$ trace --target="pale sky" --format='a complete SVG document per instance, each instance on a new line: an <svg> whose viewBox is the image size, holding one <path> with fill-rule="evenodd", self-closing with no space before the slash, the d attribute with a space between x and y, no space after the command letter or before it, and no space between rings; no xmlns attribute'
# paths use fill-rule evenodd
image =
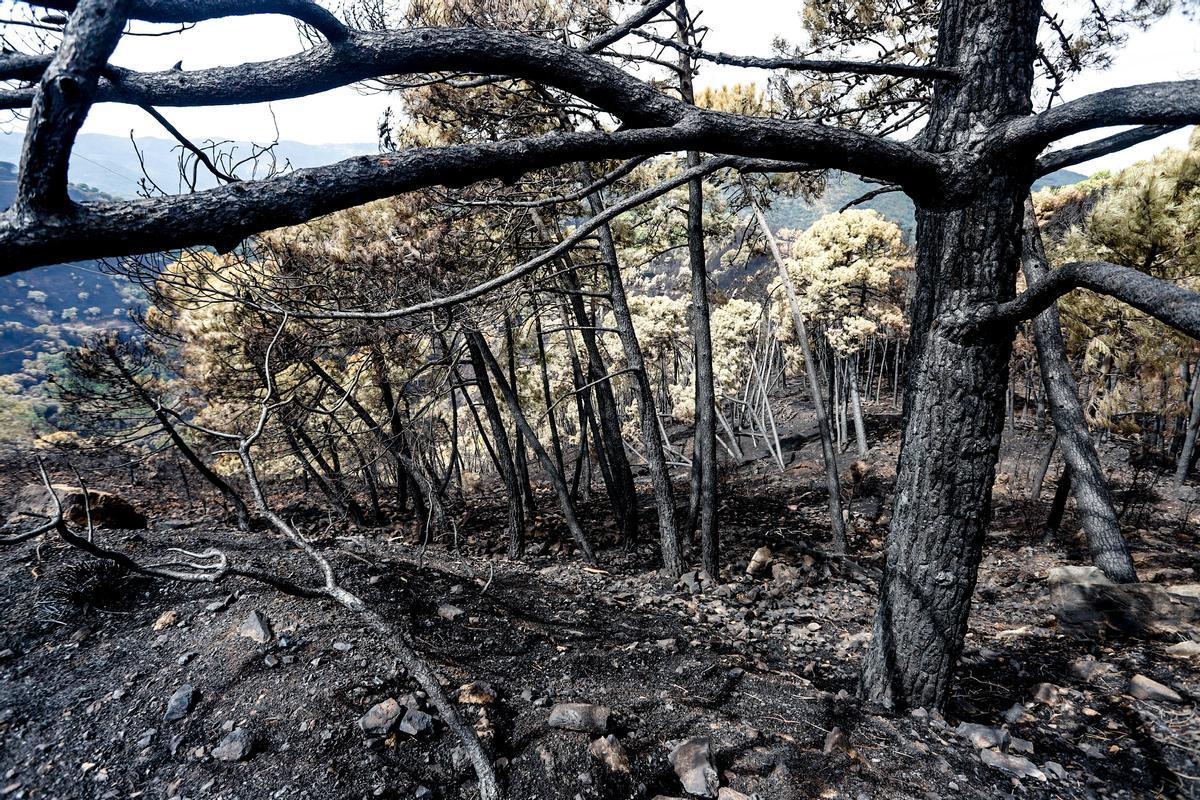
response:
<svg viewBox="0 0 1200 800"><path fill-rule="evenodd" d="M113 58L113 63L139 70L164 70L182 59L184 70L274 58L296 51L302 46L293 21L275 15L209 21L182 35L165 37L124 37ZM1082 75L1068 87L1067 99L1111 87L1200 75L1200 25L1176 15L1157 24L1145 33L1134 33L1109 70ZM272 103L281 138L316 144L375 141L377 123L390 98L347 88L305 98ZM798 15L802 2L773 0L692 0L691 7L701 13L700 21L711 29L705 44L707 49L746 54L769 54L774 36L800 38ZM267 105L191 109L165 107L162 112L186 134L195 139L220 138L263 141L274 137L274 125ZM110 104L94 107L83 130L110 134L164 137L163 131L139 109ZM1083 172L1124 166L1169 144L1184 145L1188 131L1181 132L1075 168ZM701 86L765 80L764 71L706 65L698 78ZM0 0L0 10L6 17L13 0ZM1078 139L1096 138L1102 131Z"/></svg>

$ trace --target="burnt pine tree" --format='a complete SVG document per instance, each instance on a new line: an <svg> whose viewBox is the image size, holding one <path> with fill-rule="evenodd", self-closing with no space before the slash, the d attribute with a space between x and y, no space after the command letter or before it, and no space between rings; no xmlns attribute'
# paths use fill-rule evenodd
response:
<svg viewBox="0 0 1200 800"><path fill-rule="evenodd" d="M0 55L1 105L28 113L16 203L0 220L0 271L8 273L44 264L201 245L227 249L249 235L383 197L437 185L463 185L571 163L681 151L707 152L739 157L718 163L734 170L753 158L757 169L814 169L837 168L900 186L917 204L917 280L902 445L880 602L862 676L863 695L888 706L937 706L945 700L962 643L990 508L1014 328L1075 288L1084 287L1122 300L1193 336L1200 335L1200 296L1126 268L1101 262L1069 263L1015 295L1024 205L1043 150L1065 136L1111 125L1180 125L1200 122L1200 80L1183 80L1102 91L1034 114L1031 99L1042 5L1036 0L943 0L939 8L935 63L924 65L741 57L747 66L922 79L934 85L925 130L906 143L822 124L698 109L623 70L606 49L666 9L670 0L652 0L601 36L573 48L563 31L550 38L478 28L424 28L363 32L309 0L43 0L38 4L70 12L59 43L53 51ZM620 121L620 128L557 132L515 139L409 149L183 195L121 202L74 203L66 193L67 166L75 137L92 103L115 102L156 108L238 104L304 96L379 76L435 76L471 72L491 80L515 78L552 88ZM181 23L251 13L288 13L324 38L299 54L271 61L192 71L136 72L107 63L129 20ZM395 319L460 304L537 270L561 248L470 289L404 309L338 312L362 319ZM1127 146L1137 135L1104 140L1055 155L1059 168ZM584 236L612 217L579 222Z"/></svg>

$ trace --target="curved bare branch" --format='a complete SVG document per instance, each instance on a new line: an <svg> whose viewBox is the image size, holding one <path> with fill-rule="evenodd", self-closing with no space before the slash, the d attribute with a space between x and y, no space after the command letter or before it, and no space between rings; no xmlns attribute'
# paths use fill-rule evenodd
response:
<svg viewBox="0 0 1200 800"><path fill-rule="evenodd" d="M1040 177L1058 170L1115 152L1123 150L1140 143L1149 141L1177 130L1184 126L1176 125L1168 125L1156 126L1143 126L1071 148L1053 151L1040 157L1036 163L1036 176Z"/></svg>
<svg viewBox="0 0 1200 800"><path fill-rule="evenodd" d="M1101 127L1125 125L1179 126L1200 123L1200 80L1192 79L1122 87L1094 93L1060 105L1036 115L1015 119L999 129L993 137L993 150L995 155L1024 150L1034 152L1063 137Z"/></svg>
<svg viewBox="0 0 1200 800"><path fill-rule="evenodd" d="M193 23L225 17L270 14L289 16L312 27L330 41L336 42L347 38L349 29L329 11L312 0L132 0L127 11L128 18L146 22L170 24ZM39 0L33 5L67 11L75 9L79 4L70 0Z"/></svg>
<svg viewBox="0 0 1200 800"><path fill-rule="evenodd" d="M1101 261L1067 263L1034 283L1022 294L1010 301L998 305L982 316L977 322L984 324L1013 323L1033 318L1062 296L1076 289L1086 289L1115 298L1194 338L1200 339L1200 293L1178 286L1135 269Z"/></svg>

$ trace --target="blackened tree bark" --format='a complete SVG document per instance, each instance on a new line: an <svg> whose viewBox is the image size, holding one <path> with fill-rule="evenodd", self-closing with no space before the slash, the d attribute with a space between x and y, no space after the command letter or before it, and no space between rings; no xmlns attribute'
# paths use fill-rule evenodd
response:
<svg viewBox="0 0 1200 800"><path fill-rule="evenodd" d="M1191 392L1191 405L1184 436L1184 441L1179 456L1174 477L1174 484L1177 488L1183 485L1191 468L1195 455L1197 438L1200 434L1200 363L1198 363L1192 383Z"/></svg>
<svg viewBox="0 0 1200 800"><path fill-rule="evenodd" d="M494 456L507 492L509 553L512 558L520 557L524 551L525 521L517 476L507 432L491 383L487 366L475 337L469 331L465 338L478 392L492 431L492 439L495 451Z"/></svg>
<svg viewBox="0 0 1200 800"><path fill-rule="evenodd" d="M683 566L676 516L674 497L662 442L656 404L625 292L617 251L610 228L606 223L597 229L601 257L604 263L614 317L625 356L634 378L639 415L639 422L658 515L661 553L665 572L675 578L682 574ZM603 197L597 192L587 196L592 214L600 214L604 209ZM589 184L595 181L589 169L584 166L582 179Z"/></svg>
<svg viewBox="0 0 1200 800"><path fill-rule="evenodd" d="M632 545L637 538L639 519L637 495L633 475L624 447L620 421L611 382L604 379L608 369L602 356L596 334L594 318L584 303L574 262L567 253L561 260L564 268L563 280L572 314L580 330L587 356L587 381L577 383L577 390L589 384L592 388L583 390L585 401L589 393L595 396L594 409L599 417L599 435L592 436L597 448L597 459L618 527L627 546ZM543 239L547 241L561 238L545 222L537 209L532 209L532 217ZM588 399L587 411L593 410L593 406ZM589 425L593 422L589 415Z"/></svg>
<svg viewBox="0 0 1200 800"><path fill-rule="evenodd" d="M1122 534L1113 498L1096 449L1092 441L1079 397L1079 390L1066 354L1057 304L1053 304L1035 318L1033 325L1034 339L1047 400L1062 454L1068 469L1078 517L1085 534L1093 561L1111 580L1120 583L1137 582L1136 569ZM1042 239L1036 221L1032 200L1026 199L1024 214L1022 267L1028 284L1044 279L1048 271Z"/></svg>
<svg viewBox="0 0 1200 800"><path fill-rule="evenodd" d="M513 434L513 446L514 460L525 517L530 519L536 516L536 504L530 482L525 441L521 426L516 424ZM508 375L508 382L514 393L518 391L516 365L515 340L511 318L506 315L504 325Z"/></svg>
<svg viewBox="0 0 1200 800"><path fill-rule="evenodd" d="M583 392L595 396L595 404L588 403L587 410L598 416L598 427L593 436L607 492L613 503L613 512L624 541L629 546L637 539L639 520L637 496L632 470L624 446L620 420L611 381L605 379L609 368L604 361L595 332L595 319L584 304L574 267L567 258L568 268L563 278L569 293L572 312L581 333L587 357L587 381L580 386L592 385ZM594 426L597 422L589 412L588 422Z"/></svg>
<svg viewBox="0 0 1200 800"><path fill-rule="evenodd" d="M1064 465L1043 530L1043 535L1048 538L1054 537L1059 532L1065 512L1066 504L1071 492L1072 482L1072 471L1070 465Z"/></svg>
<svg viewBox="0 0 1200 800"><path fill-rule="evenodd" d="M865 698L890 708L941 706L946 700L963 641L986 529L1002 427L1013 328L1003 328L965 337L940 321L977 304L999 303L1012 297L1019 257L1023 204L1032 181L1034 152L1027 159L1013 158L982 163L971 197L963 206L948 210L921 199L917 211L917 284L913 307L912 347L905 395L904 428L880 601L873 625L871 645L864 657L861 688ZM1040 4L1037 0L986 1L944 0L941 9L937 65L960 69L962 81L936 87L923 145L934 152L975 148L984 131L1009 119L1032 113L1031 94Z"/></svg>
<svg viewBox="0 0 1200 800"><path fill-rule="evenodd" d="M758 223L764 234L787 296L796 338L801 349L821 447L825 472L833 547L834 553L844 553L847 547L845 524L842 513L840 489L840 479L832 435L816 361L809 342L807 327L800 309L795 289L765 215L758 204L752 200L752 204Z"/></svg>
<svg viewBox="0 0 1200 800"><path fill-rule="evenodd" d="M596 559L590 543L577 517L564 476L558 472L552 460L538 439L536 433L528 422L513 388L508 383L499 364L479 331L467 331L468 341L472 341L483 362L490 371L514 421L526 438L555 490L567 527L587 563L595 563Z"/></svg>
<svg viewBox="0 0 1200 800"><path fill-rule="evenodd" d="M142 383L138 380L115 347L107 346L103 348L104 354L138 400L152 412L174 446L183 456L234 508L239 529L247 532L250 528L250 518L249 509L239 493L205 463L179 432L174 420L167 414L161 402L154 398Z"/></svg>
<svg viewBox="0 0 1200 800"><path fill-rule="evenodd" d="M693 463L695 507L700 536L702 567L715 578L719 576L719 535L717 519L717 475L715 398L706 255L704 237L703 216L704 208L702 179L694 179L688 183L687 235L692 303L692 326L694 357L694 390L695 412ZM693 65L686 49L681 51L679 66L681 97L685 103L694 106ZM679 0L675 6L679 40L685 48L691 45L691 23L685 1ZM688 168L700 166L700 154L695 151L687 151Z"/></svg>
<svg viewBox="0 0 1200 800"><path fill-rule="evenodd" d="M560 473L565 476L566 472L560 436L554 408L549 376L540 307L535 306L534 310L535 332L537 342L543 399L547 407L546 416L551 435L551 442L556 464Z"/></svg>

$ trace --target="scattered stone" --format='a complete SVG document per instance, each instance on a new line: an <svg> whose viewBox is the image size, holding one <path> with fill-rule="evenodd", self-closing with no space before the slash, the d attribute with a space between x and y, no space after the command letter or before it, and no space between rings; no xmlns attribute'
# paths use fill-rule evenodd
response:
<svg viewBox="0 0 1200 800"><path fill-rule="evenodd" d="M1042 767L1053 777L1060 780L1065 779L1068 773L1064 767L1057 762L1051 761L1047 761Z"/></svg>
<svg viewBox="0 0 1200 800"><path fill-rule="evenodd" d="M443 604L438 607L437 612L438 616L445 620L452 622L465 613L463 609L451 604Z"/></svg>
<svg viewBox="0 0 1200 800"><path fill-rule="evenodd" d="M236 598L235 594L232 593L222 598L212 602L206 605L206 611L216 613L224 610L232 604Z"/></svg>
<svg viewBox="0 0 1200 800"><path fill-rule="evenodd" d="M1165 653L1170 656L1176 658L1192 658L1200 655L1200 642L1188 640L1170 646L1165 649Z"/></svg>
<svg viewBox="0 0 1200 800"><path fill-rule="evenodd" d="M1140 700L1159 701L1178 703L1182 702L1183 698L1175 690L1168 686L1142 675L1137 674L1130 681L1128 689L1129 694Z"/></svg>
<svg viewBox="0 0 1200 800"><path fill-rule="evenodd" d="M685 791L691 794L708 798L716 797L719 784L718 772L712 764L713 756L710 742L707 738L696 737L684 741L672 750L669 759Z"/></svg>
<svg viewBox="0 0 1200 800"><path fill-rule="evenodd" d="M430 715L413 707L407 708L398 728L402 732L414 737L432 731L433 727L433 720Z"/></svg>
<svg viewBox="0 0 1200 800"><path fill-rule="evenodd" d="M769 566L773 556L772 552L768 546L762 546L755 551L746 569L746 575L755 575L761 572Z"/></svg>
<svg viewBox="0 0 1200 800"><path fill-rule="evenodd" d="M413 795L413 800L432 800L434 796L432 790L422 784L415 791Z"/></svg>
<svg viewBox="0 0 1200 800"><path fill-rule="evenodd" d="M168 722L178 721L189 713L195 701L197 693L193 685L189 684L184 684L177 689L169 699L163 719Z"/></svg>
<svg viewBox="0 0 1200 800"><path fill-rule="evenodd" d="M1129 635L1141 634L1157 626L1170 625L1179 621L1181 611L1173 607L1168 588L1151 584L1114 584L1096 567L1064 566L1051 569L1047 577L1052 612L1060 627L1069 632L1084 636L1099 636L1111 631Z"/></svg>
<svg viewBox="0 0 1200 800"><path fill-rule="evenodd" d="M1022 756L1008 754L992 749L984 749L980 751L980 759L987 765L1018 778L1035 778L1042 781L1047 781L1046 775L1028 759Z"/></svg>
<svg viewBox="0 0 1200 800"><path fill-rule="evenodd" d="M1034 700L1039 703L1046 704L1052 704L1057 700L1061 692L1059 687L1050 683L1039 683L1035 689Z"/></svg>
<svg viewBox="0 0 1200 800"><path fill-rule="evenodd" d="M718 800L753 800L750 796L738 791L732 789L728 787L721 787L717 796Z"/></svg>
<svg viewBox="0 0 1200 800"><path fill-rule="evenodd" d="M582 703L559 703L552 708L549 719L549 727L601 734L607 731L610 709L604 706Z"/></svg>
<svg viewBox="0 0 1200 800"><path fill-rule="evenodd" d="M137 746L141 751L151 746L155 737L158 732L156 728L148 728L141 735L137 743Z"/></svg>
<svg viewBox="0 0 1200 800"><path fill-rule="evenodd" d="M456 695L459 703L473 705L487 705L495 702L497 697L496 690L488 683L481 681L474 681L461 686L458 690Z"/></svg>
<svg viewBox="0 0 1200 800"><path fill-rule="evenodd" d="M1015 724L1024 719L1026 712L1024 705L1020 703L1015 703L1003 714L1004 720L1010 724Z"/></svg>
<svg viewBox="0 0 1200 800"><path fill-rule="evenodd" d="M343 652L343 653L351 651L353 649L353 645L349 643L345 642L338 641L333 643L333 649L339 652Z"/></svg>
<svg viewBox="0 0 1200 800"><path fill-rule="evenodd" d="M589 747L589 753L603 764L609 771L619 773L630 773L630 766L627 754L617 737L611 734L594 740Z"/></svg>
<svg viewBox="0 0 1200 800"><path fill-rule="evenodd" d="M962 722L954 731L960 736L968 740L978 749L996 748L1002 750L1007 748L1011 740L1008 732L1002 729L974 723Z"/></svg>
<svg viewBox="0 0 1200 800"><path fill-rule="evenodd" d="M696 594L700 593L702 589L700 581L699 572L695 570L691 570L682 574L676 584L678 587L686 589L689 593Z"/></svg>
<svg viewBox="0 0 1200 800"><path fill-rule="evenodd" d="M848 735L839 727L834 726L829 732L825 738L823 748L823 753L828 755L838 752L849 752L850 746Z"/></svg>
<svg viewBox="0 0 1200 800"><path fill-rule="evenodd" d="M179 619L178 612L172 609L165 612L157 618L153 625L153 630L157 632L177 624Z"/></svg>
<svg viewBox="0 0 1200 800"><path fill-rule="evenodd" d="M267 654L264 658L264 665L271 669L279 665L279 659L275 655L271 654Z"/></svg>
<svg viewBox="0 0 1200 800"><path fill-rule="evenodd" d="M251 732L244 728L237 728L231 732L210 752L214 758L227 762L236 762L243 761L251 755L254 745L254 738Z"/></svg>
<svg viewBox="0 0 1200 800"><path fill-rule="evenodd" d="M1090 682L1094 679L1116 672L1116 667L1110 663L1091 659L1079 659L1070 663L1070 671L1076 677L1086 682Z"/></svg>
<svg viewBox="0 0 1200 800"><path fill-rule="evenodd" d="M388 698L369 709L365 715L359 719L357 724L365 734L379 736L386 735L400 718L404 710L394 698Z"/></svg>
<svg viewBox="0 0 1200 800"><path fill-rule="evenodd" d="M247 638L259 644L267 644L274 637L270 620L258 610L252 610L239 629L239 636Z"/></svg>

